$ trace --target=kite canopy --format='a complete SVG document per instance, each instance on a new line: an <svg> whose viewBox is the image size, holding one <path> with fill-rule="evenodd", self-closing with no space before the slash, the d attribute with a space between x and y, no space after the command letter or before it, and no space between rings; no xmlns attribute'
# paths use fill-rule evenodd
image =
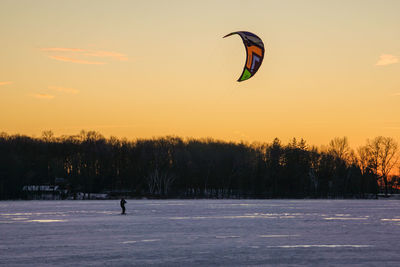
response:
<svg viewBox="0 0 400 267"><path fill-rule="evenodd" d="M232 35L237 34L242 38L244 45L246 49L246 54L247 56L245 65L242 73L238 81L239 82L246 80L250 78L255 75L262 63L264 56L264 45L261 39L256 35L250 32L244 31L236 31L238 32L233 32L223 37L223 38L228 37Z"/></svg>

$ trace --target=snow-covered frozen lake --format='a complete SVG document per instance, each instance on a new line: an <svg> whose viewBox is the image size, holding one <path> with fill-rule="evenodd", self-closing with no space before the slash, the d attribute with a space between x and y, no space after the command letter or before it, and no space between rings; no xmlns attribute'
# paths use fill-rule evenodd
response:
<svg viewBox="0 0 400 267"><path fill-rule="evenodd" d="M0 201L0 265L10 266L19 265L31 265L35 266L52 265L78 266L101 265L122 266L126 265L143 266L151 265L174 266L201 266L288 265L298 265L341 266L345 264L363 266L400 266L400 202L395 200L129 200L126 205L128 215L120 215L119 201Z"/></svg>

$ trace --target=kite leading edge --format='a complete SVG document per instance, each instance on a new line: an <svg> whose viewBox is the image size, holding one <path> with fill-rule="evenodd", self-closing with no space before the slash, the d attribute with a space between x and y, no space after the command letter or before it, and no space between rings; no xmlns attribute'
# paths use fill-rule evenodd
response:
<svg viewBox="0 0 400 267"><path fill-rule="evenodd" d="M228 37L232 35L237 34L242 38L244 45L246 49L246 60L244 68L242 73L238 81L239 82L244 81L254 76L260 67L264 57L264 45L261 39L256 35L250 32L244 31L236 31L238 32L233 32L223 37L223 38Z"/></svg>

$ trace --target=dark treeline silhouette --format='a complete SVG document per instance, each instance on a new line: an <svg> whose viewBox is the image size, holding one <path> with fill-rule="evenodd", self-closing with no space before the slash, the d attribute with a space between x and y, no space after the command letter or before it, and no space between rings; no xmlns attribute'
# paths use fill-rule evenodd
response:
<svg viewBox="0 0 400 267"><path fill-rule="evenodd" d="M284 146L277 138L272 143L258 144L235 143L206 139L183 139L176 137L167 137L129 141L125 139L105 138L97 132L90 131L71 136L54 137L51 131L47 131L39 138L17 135L0 134L0 199L26 198L22 188L26 185L54 185L56 178L64 178L64 185L70 196L80 192L87 193L107 193L116 195L121 194L132 197L217 198L249 198L364 197L378 193L380 181L386 180L390 170L382 170L379 165L381 161L375 157L371 141L357 150L358 155L348 147L347 138L335 138L324 150L308 146L304 140L295 140ZM394 163L393 157L389 164Z"/></svg>

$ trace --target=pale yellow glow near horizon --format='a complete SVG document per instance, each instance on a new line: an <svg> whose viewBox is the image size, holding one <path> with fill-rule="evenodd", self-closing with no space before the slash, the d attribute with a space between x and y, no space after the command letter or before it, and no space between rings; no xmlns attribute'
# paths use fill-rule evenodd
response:
<svg viewBox="0 0 400 267"><path fill-rule="evenodd" d="M379 135L392 137L400 142L400 21L398 16L400 1L224 1L1 1L0 7L0 132L40 136L43 130L52 130L56 135L77 134L81 130L95 130L106 136L126 137L131 139L170 135L199 138L208 137L229 141L270 142L276 137L287 143L293 138L303 138L311 145L326 145L335 137L347 136L352 147L356 147ZM238 30L247 30L255 33L263 39L267 54L258 73L250 80L240 83L236 82L243 68L245 53L240 37L221 38L226 34Z"/></svg>

